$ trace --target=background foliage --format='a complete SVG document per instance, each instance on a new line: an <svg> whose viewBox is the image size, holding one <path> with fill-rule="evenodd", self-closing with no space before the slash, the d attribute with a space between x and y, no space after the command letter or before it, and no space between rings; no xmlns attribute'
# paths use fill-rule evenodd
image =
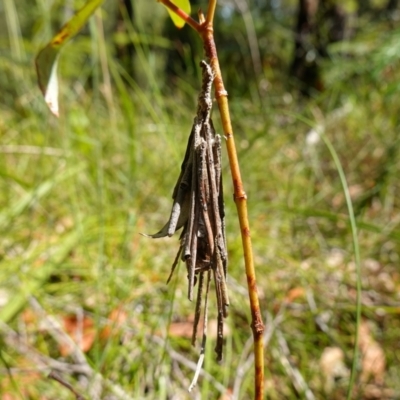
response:
<svg viewBox="0 0 400 400"><path fill-rule="evenodd" d="M186 298L186 274L182 266L168 287L165 282L178 247L177 237L156 242L140 236L140 232L155 232L165 222L170 210L170 199L194 115L200 76L201 43L189 27L177 32L162 6L145 0L135 0L131 21L128 10L122 3L107 1L86 28L64 51L60 61L60 120L55 120L47 110L35 81L34 56L83 1L38 0L34 2L5 0L0 5L0 271L0 392L5 399L74 399L73 392L48 376L51 370L88 399L173 399L190 398L187 392L198 350L190 348L189 339L193 306ZM261 300L267 324L266 389L270 399L345 397L353 353L354 333L359 329L361 355L353 398L399 398L400 300L399 108L400 10L388 8L388 1L341 1L348 18L346 40L326 45L326 55L317 59L322 87L302 96L298 81L290 75L297 1L220 1L216 31L221 68L230 97L234 127L249 204ZM224 364L215 365L211 332L205 368L208 373L201 378L193 398L217 398L231 394L240 399L252 398L251 336L240 241L227 165L224 165L231 307ZM348 213L338 171L321 136L331 141L344 170L357 219L362 273L362 322L358 328L355 323L356 272ZM193 10L207 2L193 2ZM328 22L319 16L319 27Z"/></svg>

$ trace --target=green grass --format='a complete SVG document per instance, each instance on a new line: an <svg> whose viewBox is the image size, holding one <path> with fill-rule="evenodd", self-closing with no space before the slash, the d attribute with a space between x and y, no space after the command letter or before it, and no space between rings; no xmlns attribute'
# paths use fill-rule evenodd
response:
<svg viewBox="0 0 400 400"><path fill-rule="evenodd" d="M103 76L98 62L90 64L88 56L98 57L96 44L82 36L67 48L61 59L61 119L56 121L47 111L35 83L32 60L38 48L28 40L23 47L15 20L11 52L3 51L0 65L6 90L0 105L0 322L0 393L8 393L17 399L73 399L72 392L46 376L54 367L78 392L89 398L153 399L186 398L199 350L191 348L184 323L193 316L194 306L186 298L187 285L185 268L181 265L169 286L165 284L178 247L178 237L153 241L139 234L156 232L167 220L171 205L171 197L195 111L198 79L183 76L174 95L163 96L158 74L145 45L138 59L148 75L145 83L129 78L113 56L106 59L113 82L111 103L102 96ZM270 399L306 398L310 390L316 399L345 398L349 385L349 373L327 392L319 363L324 350L330 347L341 347L347 372L352 368L357 324L357 281L361 280L362 321L368 322L372 337L384 352L386 361L382 387L372 380L367 384L358 380L363 364L356 364L353 398L367 398L372 389L381 390L381 397L399 397L399 273L400 227L398 135L400 105L393 88L399 77L392 54L379 49L379 39L365 63L337 54L324 66L326 91L306 101L284 87L285 75L276 70L266 95L231 99L233 122L248 202L258 282L267 331L271 333L266 350L266 392ZM232 196L232 186L225 156L224 177L229 267L230 314L223 364L217 365L213 352L214 341L210 333L205 364L206 375L201 377L194 397L217 398L226 390L238 390L238 399L252 399L253 381L250 320L239 231ZM87 349L64 353L69 331L62 324L75 316L77 331L93 341ZM354 225L358 228L361 276L356 269ZM390 32L379 31L382 42L389 43ZM61 326L59 330L49 329L53 317ZM325 136L328 148L307 121ZM175 336L167 333L180 327L185 331ZM211 318L215 318L215 303L211 299ZM218 112L214 109L214 121L219 128ZM293 371L300 373L303 381L296 381ZM348 194L343 191L344 178L348 186ZM348 208L352 204L354 219Z"/></svg>

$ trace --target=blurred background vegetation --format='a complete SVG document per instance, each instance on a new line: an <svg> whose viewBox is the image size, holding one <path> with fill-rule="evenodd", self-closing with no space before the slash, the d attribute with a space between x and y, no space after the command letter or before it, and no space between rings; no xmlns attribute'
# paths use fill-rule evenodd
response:
<svg viewBox="0 0 400 400"><path fill-rule="evenodd" d="M227 321L226 349L222 366L214 362L212 321L204 372L194 393L187 392L199 351L189 346L194 308L186 298L186 274L182 265L168 287L165 283L178 247L178 237L156 241L138 235L157 231L168 218L174 186L193 119L200 82L199 62L203 57L201 42L188 27L176 31L164 8L154 0L106 1L82 33L66 47L60 58L60 120L56 120L46 108L36 83L34 57L84 0L3 0L0 4L0 390L2 399L74 399L77 393L88 399L187 399L252 399L253 388L250 320L239 232L226 157L224 164L229 262L230 316ZM400 96L400 2L391 0L306 1L288 0L219 0L215 32L223 77L229 95L235 135L247 194L263 315L266 322L266 392L270 399L345 399L357 329L360 335L356 382L351 399L400 399L400 271L399 264L400 234L399 134ZM342 182L325 140L331 143L345 174L359 230L357 244L353 241ZM358 277L362 285L362 322L356 325L356 289ZM358 245L361 256L361 276L357 275L353 246ZM192 1L193 9L206 8L207 1ZM214 122L220 132L218 114L214 110ZM211 301L211 318L215 318L214 305Z"/></svg>

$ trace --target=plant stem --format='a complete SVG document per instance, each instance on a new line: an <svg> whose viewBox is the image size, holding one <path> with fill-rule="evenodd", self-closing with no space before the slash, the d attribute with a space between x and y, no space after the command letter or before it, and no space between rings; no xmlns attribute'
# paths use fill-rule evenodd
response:
<svg viewBox="0 0 400 400"><path fill-rule="evenodd" d="M346 400L350 400L352 398L354 386L355 387L360 354L359 348L362 305L362 291L360 246L359 246L357 222L355 216L353 205L346 177L338 155L333 145L325 135L321 135L321 136L329 151L333 159L340 178L347 206L353 241L354 256L356 267L356 275L357 273L356 288L357 292L356 297L356 328L354 342L353 358L349 384L347 391Z"/></svg>
<svg viewBox="0 0 400 400"><path fill-rule="evenodd" d="M224 86L218 59L216 47L213 32L213 21L217 0L210 0L206 20L199 24L178 8L168 0L158 0L180 16L199 33L203 41L205 53L215 74L214 82L215 94L218 103L227 149L234 189L234 198L237 209L241 233L250 304L252 320L252 329L254 341L255 371L255 394L254 398L257 400L263 400L264 396L264 348L263 339L264 327L260 309L257 289L252 246L247 208L247 197L245 192L243 186L231 122L227 97L228 94Z"/></svg>
<svg viewBox="0 0 400 400"><path fill-rule="evenodd" d="M244 257L252 319L252 329L254 341L255 371L255 399L259 400L263 399L264 385L264 357L263 340L264 326L262 320L260 309L257 289L252 246L247 208L247 197L243 186L231 122L227 97L227 93L224 87L219 65L212 29L203 29L202 34L206 56L210 59L210 63L216 75L214 81L216 98L218 103L227 149L234 189L234 197L239 219Z"/></svg>
<svg viewBox="0 0 400 400"><path fill-rule="evenodd" d="M169 0L156 0L159 2L163 4L169 9L179 16L180 17L190 26L198 32L200 28L200 24L191 17L185 12L178 7Z"/></svg>
<svg viewBox="0 0 400 400"><path fill-rule="evenodd" d="M213 27L213 23L215 12L217 1L210 0L209 3L207 13L206 22L207 26Z"/></svg>

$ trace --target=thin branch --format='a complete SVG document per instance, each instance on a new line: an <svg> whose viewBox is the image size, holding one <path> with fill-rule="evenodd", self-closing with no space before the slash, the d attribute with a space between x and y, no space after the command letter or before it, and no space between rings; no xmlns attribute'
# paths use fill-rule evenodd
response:
<svg viewBox="0 0 400 400"><path fill-rule="evenodd" d="M240 390L242 383L243 379L247 373L254 363L254 353L248 356L250 349L250 343L252 342L247 342L242 352L241 359L239 362L234 383L233 388L232 400L239 400ZM273 320L271 314L267 313L267 325L268 327L265 331L263 340L264 342L264 348L268 345L276 328L280 325L284 318L284 311L285 307L283 305L279 311L277 315Z"/></svg>
<svg viewBox="0 0 400 400"><path fill-rule="evenodd" d="M197 369L197 364L189 360L177 352L172 349L167 345L166 346L164 340L156 336L152 336L151 338L153 342L166 349L171 359L176 361L183 365L187 368L195 372ZM202 369L200 372L200 376L201 376L208 381L214 386L216 390L222 394L226 393L227 389L224 385L215 379L211 374L206 371Z"/></svg>
<svg viewBox="0 0 400 400"><path fill-rule="evenodd" d="M188 391L191 392L196 385L199 377L204 360L206 347L207 338L208 316L208 295L211 277L211 273L209 270L207 273L207 279L206 296L204 308L203 329L203 333L201 349L200 356L197 365L194 377L189 387ZM197 325L194 324L195 328L197 331ZM199 284L199 291L202 290ZM203 277L204 273L200 276Z"/></svg>
<svg viewBox="0 0 400 400"><path fill-rule="evenodd" d="M196 21L189 15L174 4L169 0L156 0L161 3L173 12L180 17L189 25L194 29L199 32L200 30L200 24Z"/></svg>
<svg viewBox="0 0 400 400"><path fill-rule="evenodd" d="M32 296L29 299L30 304L34 310L40 314L42 321L49 333L57 343L70 346L71 351L70 356L77 364L82 366L85 373L84 373L90 380L89 394L91 399L100 398L101 393L100 392L103 385L107 386L117 397L126 400L133 399L121 387L106 379L99 373L93 370L87 361L86 356L72 339L61 327L60 323L53 317L47 314L38 301ZM58 369L53 367L52 369L56 370Z"/></svg>
<svg viewBox="0 0 400 400"><path fill-rule="evenodd" d="M72 154L64 150L57 148L46 147L26 145L2 145L0 148L0 153L9 154L16 154L39 155L44 155L56 157L66 157Z"/></svg>
<svg viewBox="0 0 400 400"><path fill-rule="evenodd" d="M247 197L243 186L231 122L227 96L227 91L225 90L219 65L218 57L213 35L212 29L204 29L202 33L206 55L209 59L214 71L215 75L214 83L215 87L215 93L219 108L225 137L234 190L234 197L239 219L244 257L246 274L252 319L252 326L254 341L255 369L255 400L263 400L264 396L264 358L263 339L264 325L262 321L257 288L252 245L249 224L247 206Z"/></svg>
<svg viewBox="0 0 400 400"><path fill-rule="evenodd" d="M276 333L280 349L279 359L286 372L289 376L295 388L299 394L303 394L307 400L315 400L315 396L307 384L300 372L290 361L290 353L288 345L286 340L281 332L282 331L277 330Z"/></svg>
<svg viewBox="0 0 400 400"><path fill-rule="evenodd" d="M206 23L207 26L212 27L213 25L214 18L217 1L218 0L209 0L208 8L207 12Z"/></svg>
<svg viewBox="0 0 400 400"><path fill-rule="evenodd" d="M22 355L29 356L30 361L38 367L33 370L37 371L41 371L49 373L52 370L56 370L61 372L81 374L89 376L91 372L89 365L75 364L69 364L51 358L37 351L33 348L26 344L24 340L13 330L6 324L0 321L0 331L4 340L8 347L12 348Z"/></svg>
<svg viewBox="0 0 400 400"><path fill-rule="evenodd" d="M63 386L67 388L70 392L74 394L77 400L83 400L85 399L83 395L82 395L74 389L72 385L69 383L62 377L56 372L52 370L48 376L49 379L52 379L59 383Z"/></svg>
<svg viewBox="0 0 400 400"><path fill-rule="evenodd" d="M43 326L53 338L56 342L62 345L67 345L71 353L70 352L71 357L76 363L84 365L88 365L85 355L82 351L73 340L62 328L59 322L53 317L46 313L40 304L34 297L30 297L29 302L32 308L40 315Z"/></svg>

